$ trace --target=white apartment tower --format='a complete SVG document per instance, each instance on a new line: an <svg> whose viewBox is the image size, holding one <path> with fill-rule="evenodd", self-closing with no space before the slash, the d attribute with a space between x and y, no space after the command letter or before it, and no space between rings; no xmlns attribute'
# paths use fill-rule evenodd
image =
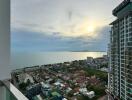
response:
<svg viewBox="0 0 132 100"><path fill-rule="evenodd" d="M111 93L113 97L118 99L121 100L132 100L132 0L124 0L123 2L116 7L113 11L113 15L117 17L117 19L110 24L111 26L110 38L109 53L109 76L109 80L108 84L109 88L109 92Z"/></svg>

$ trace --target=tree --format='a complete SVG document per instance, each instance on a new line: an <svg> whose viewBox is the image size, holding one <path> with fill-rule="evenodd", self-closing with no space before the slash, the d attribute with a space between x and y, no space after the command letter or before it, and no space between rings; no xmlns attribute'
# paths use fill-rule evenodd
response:
<svg viewBox="0 0 132 100"><path fill-rule="evenodd" d="M28 86L26 82L25 84L24 82L20 84L19 83L19 87L21 91L26 91L26 87Z"/></svg>

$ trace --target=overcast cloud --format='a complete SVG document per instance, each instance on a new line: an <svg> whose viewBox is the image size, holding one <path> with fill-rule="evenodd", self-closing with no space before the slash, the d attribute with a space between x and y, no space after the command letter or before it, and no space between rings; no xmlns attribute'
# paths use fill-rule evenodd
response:
<svg viewBox="0 0 132 100"><path fill-rule="evenodd" d="M108 42L109 40L109 23L115 19L112 15L112 10L123 0L12 0L11 3L11 41L11 46L13 51L80 51L84 50L95 51L106 51ZM90 26L93 22L96 26L93 33L87 32L85 30L85 26L90 27Z"/></svg>

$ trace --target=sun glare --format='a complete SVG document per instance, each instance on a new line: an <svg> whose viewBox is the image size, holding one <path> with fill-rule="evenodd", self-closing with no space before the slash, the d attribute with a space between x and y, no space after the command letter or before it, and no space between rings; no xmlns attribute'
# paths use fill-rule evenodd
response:
<svg viewBox="0 0 132 100"><path fill-rule="evenodd" d="M87 28L87 32L90 33L95 31L95 27L91 25L92 26L88 26Z"/></svg>
<svg viewBox="0 0 132 100"><path fill-rule="evenodd" d="M74 27L75 28L71 31L70 29L69 31L67 30L68 31L63 30L64 35L63 33L64 36L76 37L81 36L85 36L96 37L97 36L97 32L96 32L100 26L100 25L97 24L101 22L93 20L84 20L80 23L76 25L78 26Z"/></svg>
<svg viewBox="0 0 132 100"><path fill-rule="evenodd" d="M82 25L83 29L82 27L82 31L84 31L84 33L88 33L85 35L90 35L94 36L94 34L98 26L96 21L91 20L87 20L83 22Z"/></svg>

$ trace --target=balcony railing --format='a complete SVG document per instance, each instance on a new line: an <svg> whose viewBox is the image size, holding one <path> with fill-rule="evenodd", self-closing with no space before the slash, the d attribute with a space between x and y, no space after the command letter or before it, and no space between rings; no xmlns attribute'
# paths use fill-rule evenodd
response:
<svg viewBox="0 0 132 100"><path fill-rule="evenodd" d="M10 82L7 80L3 80L5 81L0 81L0 100L28 100L15 86Z"/></svg>

